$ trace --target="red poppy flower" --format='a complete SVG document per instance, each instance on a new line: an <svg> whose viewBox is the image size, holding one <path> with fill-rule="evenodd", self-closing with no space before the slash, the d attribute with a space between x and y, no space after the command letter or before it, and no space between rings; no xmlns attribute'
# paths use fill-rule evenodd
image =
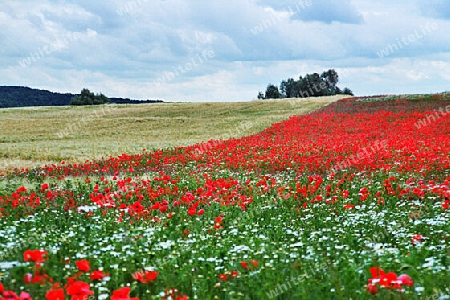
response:
<svg viewBox="0 0 450 300"><path fill-rule="evenodd" d="M47 259L43 257L45 256L44 255L48 254L48 251L42 250L26 250L24 253L24 261L26 262L30 261L40 263L44 262Z"/></svg>
<svg viewBox="0 0 450 300"><path fill-rule="evenodd" d="M0 298L0 300L12 299L15 300L20 300L20 299L17 295L17 294L12 291L4 291L3 294L4 298Z"/></svg>
<svg viewBox="0 0 450 300"><path fill-rule="evenodd" d="M224 227L219 223L215 223L214 225L214 229L223 229Z"/></svg>
<svg viewBox="0 0 450 300"><path fill-rule="evenodd" d="M23 281L25 284L29 284L33 282L32 281L33 275L29 273L28 273L24 275L24 277Z"/></svg>
<svg viewBox="0 0 450 300"><path fill-rule="evenodd" d="M47 183L43 183L45 184L42 184L40 191L41 192L43 192L49 188L49 184Z"/></svg>
<svg viewBox="0 0 450 300"><path fill-rule="evenodd" d="M350 209L354 209L356 207L353 205L349 204L345 204L343 207L344 210Z"/></svg>
<svg viewBox="0 0 450 300"><path fill-rule="evenodd" d="M81 297L92 295L94 294L94 292L90 290L90 286L87 282L78 281L69 285L69 286L66 291L68 295L71 295L73 300L78 299L82 299Z"/></svg>
<svg viewBox="0 0 450 300"><path fill-rule="evenodd" d="M416 235L412 237L412 244L414 245L419 244L423 241L423 237L419 234L416 234Z"/></svg>
<svg viewBox="0 0 450 300"><path fill-rule="evenodd" d="M105 274L101 271L99 270L95 270L97 271L92 271L90 274L90 279L94 281L96 281L101 280L107 276L107 274Z"/></svg>
<svg viewBox="0 0 450 300"><path fill-rule="evenodd" d="M133 211L137 213L141 213L144 209L145 207L138 201L136 201L131 205L128 207Z"/></svg>
<svg viewBox="0 0 450 300"><path fill-rule="evenodd" d="M390 273L386 273L384 276L380 276L380 283L379 281L380 286L383 286L387 288L396 287L398 287L398 284L394 283L397 281L397 277L395 273L393 272L388 272Z"/></svg>
<svg viewBox="0 0 450 300"><path fill-rule="evenodd" d="M226 281L227 279L227 274L223 273L222 274L218 274L219 279L223 281Z"/></svg>
<svg viewBox="0 0 450 300"><path fill-rule="evenodd" d="M35 271L33 275L29 274L25 275L24 280L30 280L32 281L27 283L38 284L45 284L47 281L52 282L52 278L51 278L46 274L44 270L37 269L39 268L39 262L36 266L36 267Z"/></svg>
<svg viewBox="0 0 450 300"><path fill-rule="evenodd" d="M377 284L386 288L390 289L395 288L399 288L400 290L401 286L398 283L398 279L396 274L393 272L385 273L381 268L377 267L373 267L369 269L372 275L372 278L368 280L370 284Z"/></svg>
<svg viewBox="0 0 450 300"><path fill-rule="evenodd" d="M368 291L373 295L377 294L378 292L378 286L375 285L371 283L369 283L366 287L367 291Z"/></svg>
<svg viewBox="0 0 450 300"><path fill-rule="evenodd" d="M165 290L164 294L161 299L164 300L172 299L177 300L188 300L188 297L182 294L181 292L174 288L170 288Z"/></svg>
<svg viewBox="0 0 450 300"><path fill-rule="evenodd" d="M139 300L139 298L135 297L136 298L131 298L130 299L129 294L132 288L126 287L121 288L121 289L113 291L113 293L111 297L111 300Z"/></svg>
<svg viewBox="0 0 450 300"><path fill-rule="evenodd" d="M405 274L401 274L397 279L402 282L400 283L403 285L407 285L411 287L414 285L414 284L411 277L409 275Z"/></svg>
<svg viewBox="0 0 450 300"><path fill-rule="evenodd" d="M30 294L23 291L22 291L19 296L19 300L32 300L32 299Z"/></svg>
<svg viewBox="0 0 450 300"><path fill-rule="evenodd" d="M257 260L251 260L249 261L251 265L249 266L247 262L243 261L240 262L241 266L245 269L248 270L252 270L256 267L257 267L259 263L258 262ZM237 271L235 271L236 273L237 275Z"/></svg>
<svg viewBox="0 0 450 300"><path fill-rule="evenodd" d="M449 209L450 207L450 200L444 200L446 201L442 204L442 208L445 210Z"/></svg>
<svg viewBox="0 0 450 300"><path fill-rule="evenodd" d="M61 288L57 289L54 289L47 292L46 297L47 300L65 300L64 290Z"/></svg>
<svg viewBox="0 0 450 300"><path fill-rule="evenodd" d="M250 260L250 263L255 267L257 267L259 263L258 262L257 260Z"/></svg>
<svg viewBox="0 0 450 300"><path fill-rule="evenodd" d="M151 209L155 210L160 208L161 204L158 202L157 202L151 206Z"/></svg>
<svg viewBox="0 0 450 300"><path fill-rule="evenodd" d="M76 261L76 265L80 271L84 272L88 272L90 269L90 262L85 259L80 260Z"/></svg>
<svg viewBox="0 0 450 300"><path fill-rule="evenodd" d="M248 265L245 261L241 261L240 263L243 268L247 270L248 269Z"/></svg>
<svg viewBox="0 0 450 300"><path fill-rule="evenodd" d="M152 282L157 279L158 273L157 271L139 271L132 274L132 276L133 278L138 281L142 283L148 283Z"/></svg>
<svg viewBox="0 0 450 300"><path fill-rule="evenodd" d="M9 299L16 300L32 300L31 295L27 293L22 291L20 295L21 296L17 296L17 294L12 291L4 291L3 294L4 297L1 297L0 299L3 300Z"/></svg>
<svg viewBox="0 0 450 300"><path fill-rule="evenodd" d="M15 191L18 193L26 192L27 191L26 187L22 186L20 187Z"/></svg>
<svg viewBox="0 0 450 300"><path fill-rule="evenodd" d="M347 190L343 190L342 193L343 198L348 198L349 194L349 191Z"/></svg>

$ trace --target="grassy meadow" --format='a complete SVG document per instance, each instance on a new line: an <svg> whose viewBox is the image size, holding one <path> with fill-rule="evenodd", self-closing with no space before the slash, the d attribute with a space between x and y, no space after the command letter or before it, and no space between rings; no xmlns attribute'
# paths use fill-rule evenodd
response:
<svg viewBox="0 0 450 300"><path fill-rule="evenodd" d="M343 97L343 95L329 97L281 100L272 100L229 103L167 103L155 104L90 106L78 107L35 107L0 109L0 170L21 167L30 167L64 161L72 163L118 155L125 153L129 154L141 152L144 148L150 150L184 146L212 139L227 139L233 137L239 137L256 133L290 116L307 113Z"/></svg>

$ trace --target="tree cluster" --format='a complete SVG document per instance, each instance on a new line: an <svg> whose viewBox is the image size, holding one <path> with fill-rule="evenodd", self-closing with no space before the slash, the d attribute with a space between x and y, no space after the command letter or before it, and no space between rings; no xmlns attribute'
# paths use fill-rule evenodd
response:
<svg viewBox="0 0 450 300"><path fill-rule="evenodd" d="M337 85L339 78L338 73L333 69L326 71L319 75L318 73L306 74L303 78L301 75L297 81L292 78L290 78L281 81L279 88L271 83L267 86L265 94L259 91L258 99L267 99L290 98L301 98L327 96L341 94L353 95L352 91L346 87L342 91Z"/></svg>
<svg viewBox="0 0 450 300"><path fill-rule="evenodd" d="M93 93L89 91L89 89L84 88L81 92L81 94L79 95L74 96L71 100L70 104L73 105L98 105L103 104L110 103L110 99L101 93L96 95Z"/></svg>

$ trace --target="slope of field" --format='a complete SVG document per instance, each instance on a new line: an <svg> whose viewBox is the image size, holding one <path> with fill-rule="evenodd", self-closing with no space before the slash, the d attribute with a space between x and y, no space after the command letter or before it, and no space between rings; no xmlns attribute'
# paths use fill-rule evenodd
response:
<svg viewBox="0 0 450 300"><path fill-rule="evenodd" d="M224 139L252 134L258 132L274 123L294 115L307 113L345 96L340 96L302 99L273 100L231 103L170 103L131 105L111 105L96 107L40 107L0 109L0 170L62 162L83 162L87 159L96 159L127 153L137 153L145 149L157 149L191 144L212 139Z"/></svg>

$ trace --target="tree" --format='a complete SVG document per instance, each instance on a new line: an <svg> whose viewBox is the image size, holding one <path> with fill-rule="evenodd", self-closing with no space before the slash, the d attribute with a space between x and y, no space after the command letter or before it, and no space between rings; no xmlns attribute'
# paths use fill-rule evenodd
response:
<svg viewBox="0 0 450 300"><path fill-rule="evenodd" d="M293 96L301 98L312 97L327 95L327 87L324 81L318 73L311 74L307 74L304 78L300 76L298 80L295 85L295 92Z"/></svg>
<svg viewBox="0 0 450 300"><path fill-rule="evenodd" d="M81 92L81 94L73 97L71 100L71 105L96 105L108 103L110 102L110 99L101 93L96 95L93 94L95 93L90 92L89 89L84 88Z"/></svg>
<svg viewBox="0 0 450 300"><path fill-rule="evenodd" d="M269 84L266 89L265 95L265 99L277 99L281 98L282 95L281 94L279 91L278 87L272 84Z"/></svg>
<svg viewBox="0 0 450 300"><path fill-rule="evenodd" d="M94 96L94 104L105 104L110 102L109 98L104 95L105 94L100 93L99 95Z"/></svg>
<svg viewBox="0 0 450 300"><path fill-rule="evenodd" d="M95 97L94 93L90 92L89 89L84 88L81 92L81 101L82 105L93 105L94 103L94 97Z"/></svg>
<svg viewBox="0 0 450 300"><path fill-rule="evenodd" d="M81 101L81 96L77 95L79 96L76 96L72 97L70 104L71 105L80 106L78 105L83 105Z"/></svg>
<svg viewBox="0 0 450 300"><path fill-rule="evenodd" d="M300 75L298 80L294 82L294 86L292 91L291 93L291 97L297 97L295 98L301 97L299 98L307 97L305 93L307 93L308 87L307 80L301 76Z"/></svg>
<svg viewBox="0 0 450 300"><path fill-rule="evenodd" d="M325 82L327 86L327 95L333 95L337 94L336 91L336 86L339 81L339 77L337 73L334 69L331 69L327 71L322 73L321 76L321 77Z"/></svg>
<svg viewBox="0 0 450 300"><path fill-rule="evenodd" d="M342 92L342 94L354 96L354 94L349 88L345 87Z"/></svg>
<svg viewBox="0 0 450 300"><path fill-rule="evenodd" d="M293 97L293 93L295 92L295 80L292 78L288 78L287 80L283 80L280 85L280 89L281 93L284 97L289 98Z"/></svg>

